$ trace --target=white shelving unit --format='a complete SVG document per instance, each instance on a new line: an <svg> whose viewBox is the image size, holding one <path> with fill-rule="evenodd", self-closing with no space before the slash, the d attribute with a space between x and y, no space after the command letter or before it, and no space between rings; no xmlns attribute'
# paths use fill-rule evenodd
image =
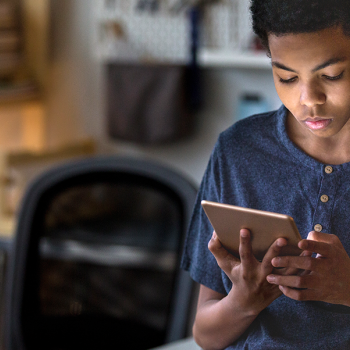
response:
<svg viewBox="0 0 350 350"><path fill-rule="evenodd" d="M202 67L225 68L237 68L260 69L270 69L271 67L270 60L263 51L258 53L251 51L241 51L225 50L203 49L199 55L199 62Z"/></svg>
<svg viewBox="0 0 350 350"><path fill-rule="evenodd" d="M154 13L142 12L137 9L138 0L99 0L95 13L95 21L96 35L94 47L94 55L102 62L125 60L165 63L186 64L190 59L190 23L188 13L184 12L174 14L168 10L169 0L162 1L158 12ZM203 48L199 55L200 64L204 67L228 67L266 69L270 68L270 62L265 53L248 50L254 37L251 27L249 9L250 0L222 0L217 3L209 4L203 13L202 22L200 29L200 44ZM118 35L111 28L119 28Z"/></svg>

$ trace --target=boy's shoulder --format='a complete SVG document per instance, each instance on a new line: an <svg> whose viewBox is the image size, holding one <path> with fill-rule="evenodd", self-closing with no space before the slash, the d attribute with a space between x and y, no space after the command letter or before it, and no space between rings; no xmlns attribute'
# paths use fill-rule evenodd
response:
<svg viewBox="0 0 350 350"><path fill-rule="evenodd" d="M222 145L228 145L229 147L236 146L251 145L262 146L267 141L277 137L278 128L281 121L282 115L284 112L282 106L279 110L253 115L238 121L220 134L219 139L219 143Z"/></svg>

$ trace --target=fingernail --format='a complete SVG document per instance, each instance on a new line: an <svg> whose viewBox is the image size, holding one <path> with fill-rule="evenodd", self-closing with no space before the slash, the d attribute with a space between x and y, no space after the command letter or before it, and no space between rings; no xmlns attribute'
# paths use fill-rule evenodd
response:
<svg viewBox="0 0 350 350"><path fill-rule="evenodd" d="M271 264L275 267L279 266L278 265L279 259L280 258L276 257L271 260Z"/></svg>
<svg viewBox="0 0 350 350"><path fill-rule="evenodd" d="M249 233L248 232L246 229L242 229L241 228L240 233L242 237L247 237Z"/></svg>
<svg viewBox="0 0 350 350"><path fill-rule="evenodd" d="M279 247L283 247L285 244L286 243L282 240L277 240L277 246Z"/></svg>
<svg viewBox="0 0 350 350"><path fill-rule="evenodd" d="M266 278L268 282L273 283L275 281L275 277L272 275L268 275Z"/></svg>

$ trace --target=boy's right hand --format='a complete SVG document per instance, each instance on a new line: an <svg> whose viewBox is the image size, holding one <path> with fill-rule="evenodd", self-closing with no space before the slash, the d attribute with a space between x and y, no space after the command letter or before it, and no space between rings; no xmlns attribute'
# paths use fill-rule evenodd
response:
<svg viewBox="0 0 350 350"><path fill-rule="evenodd" d="M222 245L214 231L214 233L208 245L209 249L214 256L219 266L225 273L232 282L232 288L228 296L231 300L234 306L253 315L257 315L272 302L282 294L277 285L273 285L267 282L266 276L272 273L274 268L271 263L271 260L279 255L282 247L288 244L285 238L278 238L271 246L260 263L253 255L250 237L250 231L243 228L240 232L240 246L239 248L240 260L228 252Z"/></svg>

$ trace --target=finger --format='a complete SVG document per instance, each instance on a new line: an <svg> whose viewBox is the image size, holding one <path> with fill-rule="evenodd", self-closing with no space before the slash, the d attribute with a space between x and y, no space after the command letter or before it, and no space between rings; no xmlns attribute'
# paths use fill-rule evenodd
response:
<svg viewBox="0 0 350 350"><path fill-rule="evenodd" d="M288 267L284 268L279 267L280 268L275 269L274 267L273 274L284 275L294 275L298 274L300 275L309 273L309 271L297 268ZM311 257L313 253L309 251L302 251L302 252L300 255L300 256L305 257Z"/></svg>
<svg viewBox="0 0 350 350"><path fill-rule="evenodd" d="M287 287L301 289L312 289L313 287L316 283L316 277L312 275L301 276L295 275L272 275L272 274L267 276L267 281L272 284L281 285Z"/></svg>
<svg viewBox="0 0 350 350"><path fill-rule="evenodd" d="M239 264L240 264L240 260L228 252L222 245L215 232L215 230L208 244L208 248L215 258L219 267L226 273L229 273L233 267Z"/></svg>
<svg viewBox="0 0 350 350"><path fill-rule="evenodd" d="M310 251L321 255L322 256L329 256L332 252L332 247L330 243L321 242L313 240L301 240L298 244L299 248L303 250Z"/></svg>
<svg viewBox="0 0 350 350"><path fill-rule="evenodd" d="M310 274L311 270L301 269L299 269L296 273L301 276L303 276L309 274ZM305 257L312 257L313 253L312 251L303 251L300 256Z"/></svg>
<svg viewBox="0 0 350 350"><path fill-rule="evenodd" d="M329 243L334 243L335 240L338 240L339 242L339 238L335 235L327 233L322 232L310 231L308 235L307 240L311 240L320 242Z"/></svg>
<svg viewBox="0 0 350 350"><path fill-rule="evenodd" d="M279 288L284 295L290 298L298 301L317 300L317 292L316 290L308 289L298 289L292 288L285 286L280 285Z"/></svg>
<svg viewBox="0 0 350 350"><path fill-rule="evenodd" d="M282 248L283 247L287 245L287 240L283 238L279 238L271 245L264 257L262 261L262 269L271 271L272 267L271 262L273 258L279 256L280 253Z"/></svg>
<svg viewBox="0 0 350 350"><path fill-rule="evenodd" d="M272 259L271 263L273 267L280 268L284 267L285 268L292 268L310 271L315 271L317 270L324 265L325 261L321 259L317 259L310 256L279 256Z"/></svg>
<svg viewBox="0 0 350 350"><path fill-rule="evenodd" d="M306 239L307 243L303 242L304 240L300 241L304 243L301 243L302 245L307 244L311 241L316 242L322 242L327 244L332 245L342 246L342 244L337 236L333 234L324 233L320 232L312 231L308 234L307 241Z"/></svg>
<svg viewBox="0 0 350 350"><path fill-rule="evenodd" d="M300 256L305 257L311 257L313 254L313 252L311 251L304 250L300 255Z"/></svg>
<svg viewBox="0 0 350 350"><path fill-rule="evenodd" d="M242 263L243 271L250 268L252 263L257 263L257 259L254 257L252 249L251 240L251 235L249 230L247 229L241 229L240 232L240 242L239 251L241 263Z"/></svg>

